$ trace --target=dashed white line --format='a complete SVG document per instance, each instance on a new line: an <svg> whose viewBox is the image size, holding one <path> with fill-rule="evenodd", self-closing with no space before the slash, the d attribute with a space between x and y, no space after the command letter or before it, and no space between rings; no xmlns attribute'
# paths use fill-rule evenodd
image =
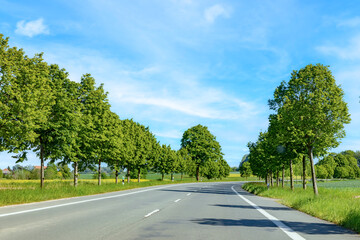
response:
<svg viewBox="0 0 360 240"><path fill-rule="evenodd" d="M270 220L277 226L292 239L295 240L306 240L298 234L292 229L286 225L278 219L270 214L240 194L234 189L234 185L230 188L241 198L250 205L252 206L262 214Z"/></svg>
<svg viewBox="0 0 360 240"><path fill-rule="evenodd" d="M176 203L180 201L182 199L178 199L174 201Z"/></svg>
<svg viewBox="0 0 360 240"><path fill-rule="evenodd" d="M190 196L191 194L192 193L188 193L187 196Z"/></svg>
<svg viewBox="0 0 360 240"><path fill-rule="evenodd" d="M146 218L150 216L155 213L160 211L161 210L157 209L153 211L144 216Z"/></svg>

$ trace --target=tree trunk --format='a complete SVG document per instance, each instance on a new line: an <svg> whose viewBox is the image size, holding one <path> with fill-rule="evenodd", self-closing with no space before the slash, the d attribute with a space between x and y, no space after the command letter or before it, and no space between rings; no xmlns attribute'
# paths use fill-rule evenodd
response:
<svg viewBox="0 0 360 240"><path fill-rule="evenodd" d="M118 171L116 168L115 173L115 183L118 184Z"/></svg>
<svg viewBox="0 0 360 240"><path fill-rule="evenodd" d="M101 185L101 160L99 160L98 165L98 185Z"/></svg>
<svg viewBox="0 0 360 240"><path fill-rule="evenodd" d="M162 182L164 179L164 173L162 173Z"/></svg>
<svg viewBox="0 0 360 240"><path fill-rule="evenodd" d="M127 183L130 183L130 170L131 169L127 168Z"/></svg>
<svg viewBox="0 0 360 240"><path fill-rule="evenodd" d="M278 188L279 186L279 171L277 171L276 178L276 184Z"/></svg>
<svg viewBox="0 0 360 240"><path fill-rule="evenodd" d="M282 173L282 188L284 188L285 174L285 164L283 164Z"/></svg>
<svg viewBox="0 0 360 240"><path fill-rule="evenodd" d="M181 182L183 179L183 172L181 172Z"/></svg>
<svg viewBox="0 0 360 240"><path fill-rule="evenodd" d="M303 188L305 191L306 187L306 157L304 154L303 159L303 175L302 173L303 177L302 177L303 179Z"/></svg>
<svg viewBox="0 0 360 240"><path fill-rule="evenodd" d="M271 169L270 174L270 184L272 188L273 186L273 173Z"/></svg>
<svg viewBox="0 0 360 240"><path fill-rule="evenodd" d="M173 181L173 173L171 173L171 181Z"/></svg>
<svg viewBox="0 0 360 240"><path fill-rule="evenodd" d="M138 183L140 183L141 171L140 167L139 169L138 167Z"/></svg>
<svg viewBox="0 0 360 240"><path fill-rule="evenodd" d="M294 189L293 174L293 166L292 159L290 159L290 182L292 192Z"/></svg>
<svg viewBox="0 0 360 240"><path fill-rule="evenodd" d="M78 162L74 162L74 187L77 187L78 183Z"/></svg>
<svg viewBox="0 0 360 240"><path fill-rule="evenodd" d="M268 174L266 174L265 180L266 186L268 183Z"/></svg>
<svg viewBox="0 0 360 240"><path fill-rule="evenodd" d="M199 181L199 166L197 166L196 171L196 180Z"/></svg>
<svg viewBox="0 0 360 240"><path fill-rule="evenodd" d="M312 179L314 194L317 195L318 195L318 192L317 183L315 171L313 159L313 148L311 147L309 147L308 150L310 162L311 168Z"/></svg>
<svg viewBox="0 0 360 240"><path fill-rule="evenodd" d="M44 186L44 151L42 143L42 139L40 137L40 158L41 162L40 177L40 186L42 190Z"/></svg>

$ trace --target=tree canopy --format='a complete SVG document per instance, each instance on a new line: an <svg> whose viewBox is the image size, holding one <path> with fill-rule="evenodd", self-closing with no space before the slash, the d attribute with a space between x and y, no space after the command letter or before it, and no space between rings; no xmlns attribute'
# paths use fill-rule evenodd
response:
<svg viewBox="0 0 360 240"><path fill-rule="evenodd" d="M199 182L200 171L202 167L203 169L207 164L211 166L212 163L208 162L215 162L220 160L223 155L220 144L216 141L216 137L211 134L207 127L199 124L185 131L181 140L181 148L185 148L190 156L195 165L196 169L196 178Z"/></svg>

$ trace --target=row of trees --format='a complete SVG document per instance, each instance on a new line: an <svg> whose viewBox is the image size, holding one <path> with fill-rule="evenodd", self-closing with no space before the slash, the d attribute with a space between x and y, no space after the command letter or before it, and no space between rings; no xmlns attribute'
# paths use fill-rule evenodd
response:
<svg viewBox="0 0 360 240"><path fill-rule="evenodd" d="M319 64L315 65L310 64L299 70L293 72L289 81L281 83L275 90L273 99L269 100L269 107L276 112L269 116L269 126L266 132L260 132L257 142L247 144L250 150L249 159L252 171L256 175L268 179L269 177L271 185L274 175L279 185L279 174L282 170L283 180L285 169L290 169L290 175L291 187L293 190L293 164L300 161L303 161L303 187L306 188L306 169L307 161L310 161L311 175L313 185L314 193L318 194L314 164L314 157L322 156L326 154L328 150L339 145L339 139L345 137L344 124L350 123L350 115L346 104L343 99L344 94L340 86L336 85L335 80L327 66Z"/></svg>
<svg viewBox="0 0 360 240"><path fill-rule="evenodd" d="M148 128L132 120L120 120L119 116L110 110L107 94L104 90L103 85L96 86L95 79L89 74L82 75L80 82L75 82L70 80L66 71L55 64L49 64L44 61L41 53L29 58L22 50L8 45L8 39L0 35L0 151L7 151L16 154L17 162L22 162L26 160L28 151L34 151L40 159L41 164L40 177L40 186L44 186L44 161L58 162L62 165L72 165L74 169L74 186L78 183L78 169L93 168L98 167L98 184L101 184L101 169L102 163L106 163L116 171L116 183L119 170L126 168L129 182L131 173L137 172L140 181L141 172L153 169L164 174L178 172L194 173L199 180L199 173L209 178L226 176L228 165L222 157L221 149L219 144L206 128L200 125L192 129L203 129L198 133L206 136L190 136L185 133L181 144L182 148L178 152L165 145L161 146Z"/></svg>
<svg viewBox="0 0 360 240"><path fill-rule="evenodd" d="M360 177L360 169L358 165L358 160L360 153L359 151L355 152L351 151L352 150L348 150L337 154L335 153L331 153L327 155L318 162L315 167L317 177L322 178L330 179L331 178L355 178Z"/></svg>

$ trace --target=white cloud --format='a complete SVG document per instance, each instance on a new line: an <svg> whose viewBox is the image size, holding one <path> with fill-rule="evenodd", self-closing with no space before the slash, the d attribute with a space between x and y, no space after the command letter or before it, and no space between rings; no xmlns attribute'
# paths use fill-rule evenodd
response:
<svg viewBox="0 0 360 240"><path fill-rule="evenodd" d="M227 18L228 18L230 14L229 13L222 5L218 4L217 4L205 9L204 13L204 17L207 22L209 23L213 23L217 18L221 16Z"/></svg>
<svg viewBox="0 0 360 240"><path fill-rule="evenodd" d="M360 24L360 18L359 16L355 16L357 17L352 18L339 21L337 24L338 27L358 27Z"/></svg>
<svg viewBox="0 0 360 240"><path fill-rule="evenodd" d="M157 136L167 138L177 139L181 139L183 134L183 133L177 130L171 130L167 131L165 131L159 132L161 131L152 132Z"/></svg>
<svg viewBox="0 0 360 240"><path fill-rule="evenodd" d="M358 35L354 37L344 46L327 45L316 47L316 50L326 55L332 55L342 59L349 60L356 60L360 59L360 35Z"/></svg>
<svg viewBox="0 0 360 240"><path fill-rule="evenodd" d="M17 29L16 27L15 33L19 34L20 35L24 35L30 37L31 37L42 34L49 34L49 30L47 26L44 24L44 20L41 18L38 19L33 21L25 22L25 20L20 21L16 23Z"/></svg>

